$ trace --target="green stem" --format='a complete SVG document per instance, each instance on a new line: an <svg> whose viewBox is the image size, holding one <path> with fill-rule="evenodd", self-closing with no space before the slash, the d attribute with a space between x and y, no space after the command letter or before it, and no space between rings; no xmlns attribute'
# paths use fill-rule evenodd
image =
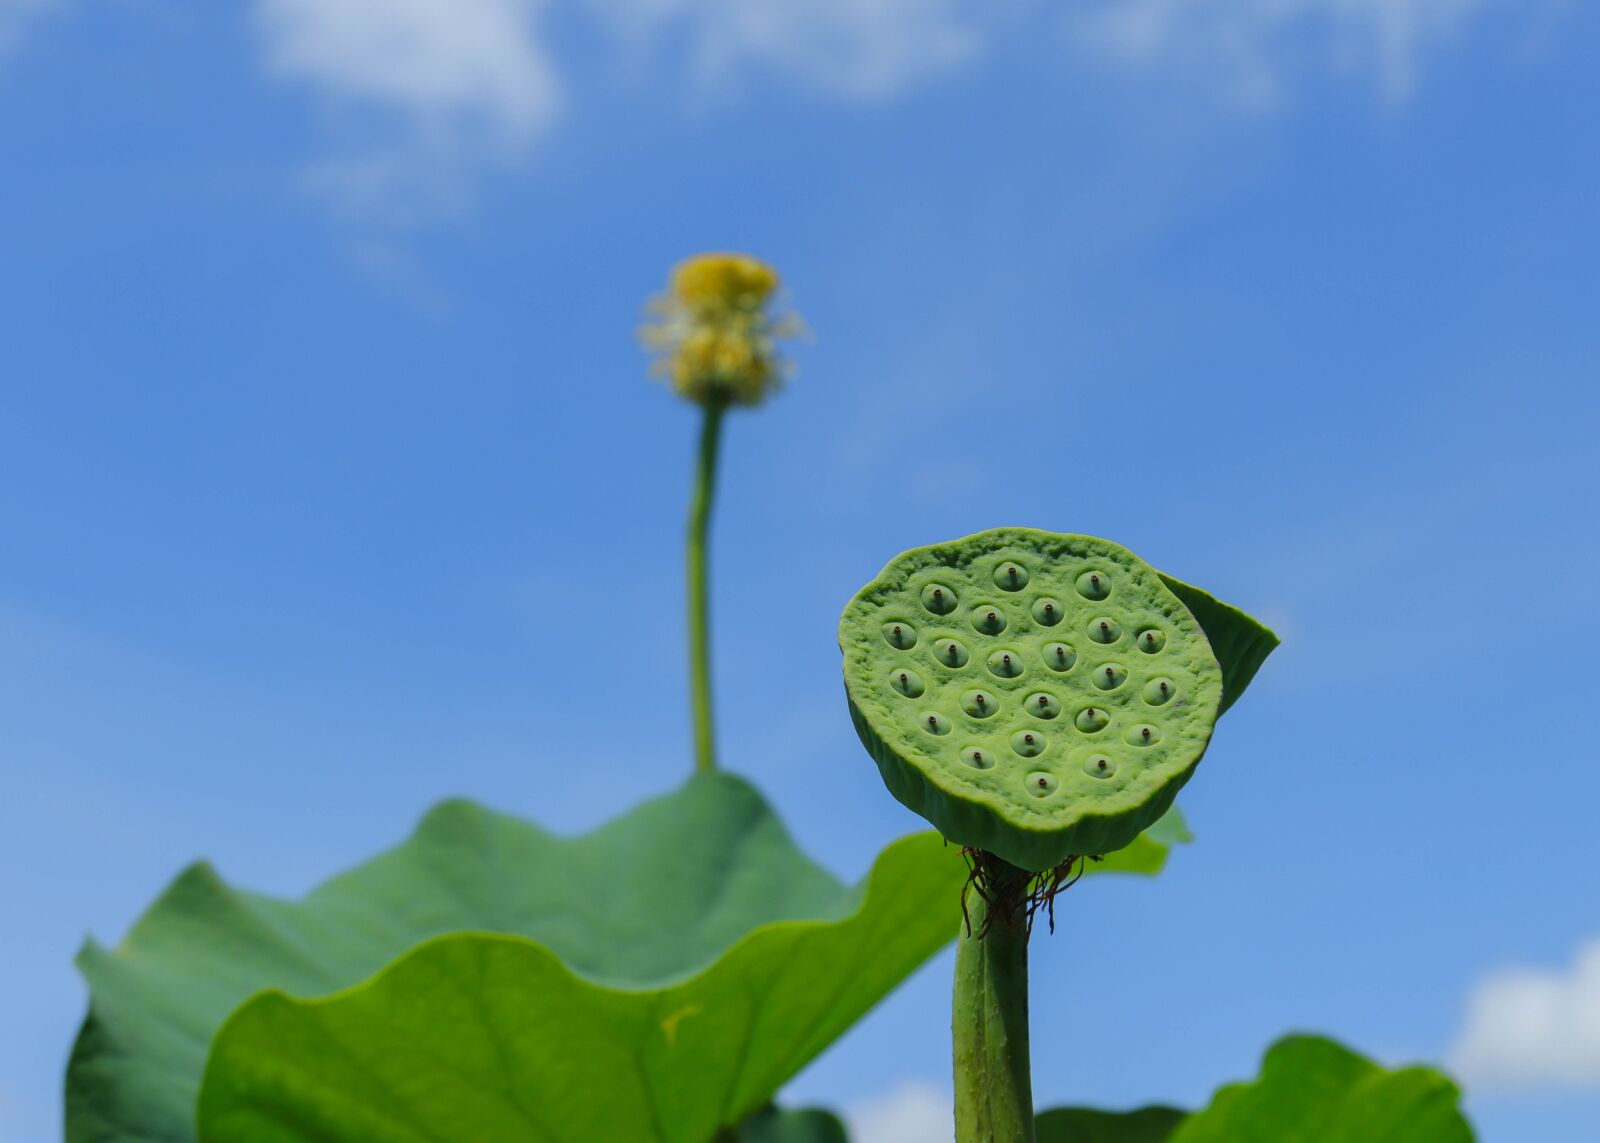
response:
<svg viewBox="0 0 1600 1143"><path fill-rule="evenodd" d="M713 503L721 426L727 403L713 398L705 404L695 481L688 524L687 564L691 699L694 728L696 768L701 773L717 769L712 714L710 669L708 576L706 562L706 549Z"/></svg>
<svg viewBox="0 0 1600 1143"><path fill-rule="evenodd" d="M975 857L985 881L989 901L971 894L970 925L959 938L954 987L953 1025L956 1143L1035 1143L1029 1052L1026 902L1029 874L985 852Z"/></svg>

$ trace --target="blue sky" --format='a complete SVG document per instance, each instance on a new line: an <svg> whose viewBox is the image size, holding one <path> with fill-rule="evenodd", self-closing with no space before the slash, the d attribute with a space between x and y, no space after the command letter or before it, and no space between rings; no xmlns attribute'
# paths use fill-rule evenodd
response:
<svg viewBox="0 0 1600 1143"><path fill-rule="evenodd" d="M1596 891L1594 685L1600 252L1600 11L1555 0L1094 0L1063 12L1038 2L718 0L261 0L248 4L0 0L0 1013L0 1138L28 1143L58 1135L59 1074L85 998L69 961L85 932L113 941L181 865L204 854L239 884L290 895L398 839L439 796L462 793L567 830L587 827L687 772L680 550L694 416L646 377L631 331L674 260L702 248L741 248L775 261L815 334L782 398L730 422L715 557L723 753L772 797L807 850L853 879L886 841L920 825L885 794L840 705L834 626L842 602L897 550L1006 522L1101 534L1263 616L1286 640L1182 797L1199 839L1157 881L1084 884L1035 953L1035 1065L1040 1102L1201 1101L1287 1029L1323 1030L1386 1060L1446 1060L1462 1074L1487 1143L1578 1143L1600 1138L1600 891ZM909 1140L947 1097L947 961L940 959L792 1085L791 1097L849 1107L881 1143ZM609 663L614 639L630 642L635 706L623 720L547 705L568 671ZM788 644L781 696L768 689L778 639ZM617 614L618 582L644 603Z"/></svg>

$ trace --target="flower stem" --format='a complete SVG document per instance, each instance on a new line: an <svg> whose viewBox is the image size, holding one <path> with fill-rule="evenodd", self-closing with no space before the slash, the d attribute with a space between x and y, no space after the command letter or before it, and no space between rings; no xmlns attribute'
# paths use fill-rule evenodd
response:
<svg viewBox="0 0 1600 1143"><path fill-rule="evenodd" d="M1030 874L984 852L975 857L986 896L974 893L969 926L959 938L954 986L953 1029L956 1143L1035 1143L1029 1052L1026 901Z"/></svg>
<svg viewBox="0 0 1600 1143"><path fill-rule="evenodd" d="M705 403L695 480L688 523L687 568L691 698L697 771L706 772L716 770L716 761L710 680L709 609L706 549L715 490L715 482L722 421L727 406L725 401L713 399Z"/></svg>

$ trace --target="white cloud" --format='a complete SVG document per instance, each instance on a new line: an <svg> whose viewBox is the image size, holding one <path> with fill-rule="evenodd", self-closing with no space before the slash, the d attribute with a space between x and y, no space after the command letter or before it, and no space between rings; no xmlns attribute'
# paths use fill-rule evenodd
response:
<svg viewBox="0 0 1600 1143"><path fill-rule="evenodd" d="M1600 937L1581 947L1573 965L1566 970L1519 968L1494 971L1480 980L1470 994L1463 1029L1449 1055L1450 1065L1472 1089L1600 1088Z"/></svg>
<svg viewBox="0 0 1600 1143"><path fill-rule="evenodd" d="M1256 110L1278 105L1295 71L1316 63L1315 56L1345 69L1374 72L1382 92L1391 100L1403 100L1415 86L1423 52L1458 29L1488 0L1097 0L1078 9L1069 23L1076 40L1098 55L1123 67L1182 75L1211 87L1226 103Z"/></svg>
<svg viewBox="0 0 1600 1143"><path fill-rule="evenodd" d="M555 119L561 103L561 80L538 28L546 0L256 0L266 66L279 79L304 84L325 100L357 145L314 167L308 183L349 207L406 215L462 200L476 167L523 157ZM613 39L638 51L670 44L685 55L690 78L704 86L721 86L748 70L769 71L830 95L852 98L884 97L963 62L977 52L978 33L957 18L958 0L571 0L566 7L594 18ZM374 117L382 143L371 144Z"/></svg>
<svg viewBox="0 0 1600 1143"><path fill-rule="evenodd" d="M538 0L259 0L258 14L266 66L275 77L308 84L339 113L356 118L363 142L353 152L319 165L309 176L312 186L362 210L403 201L426 209L458 197L464 172L484 161L517 159L554 119L562 97L556 71L537 33ZM378 143L368 142L373 126L360 113L379 113Z"/></svg>
<svg viewBox="0 0 1600 1143"><path fill-rule="evenodd" d="M856 1105L847 1114L851 1137L859 1143L948 1143L954 1136L952 1100L949 1092L925 1083L907 1083L882 1096Z"/></svg>
<svg viewBox="0 0 1600 1143"><path fill-rule="evenodd" d="M475 173L485 165L521 162L559 115L564 85L542 29L550 14L590 21L629 64L660 58L665 64L653 82L722 96L749 74L773 76L834 99L883 99L943 76L976 59L1001 32L1030 34L1046 21L1065 19L1074 42L1097 58L1132 72L1193 78L1234 104L1258 109L1276 104L1291 81L1307 69L1330 64L1374 75L1383 92L1398 100L1412 90L1423 55L1491 0L1076 0L1063 18L1042 0L985 5L965 0L256 0L266 65L273 76L311 88L331 114L336 149L308 178L314 188L359 209L436 209L466 198ZM0 13L26 10L55 0L0 0Z"/></svg>

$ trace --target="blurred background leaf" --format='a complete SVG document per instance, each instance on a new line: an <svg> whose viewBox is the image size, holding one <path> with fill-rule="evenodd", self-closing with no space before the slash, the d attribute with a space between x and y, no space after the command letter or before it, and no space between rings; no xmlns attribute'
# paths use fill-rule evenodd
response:
<svg viewBox="0 0 1600 1143"><path fill-rule="evenodd" d="M1472 1143L1475 1134L1459 1108L1460 1092L1442 1072L1422 1066L1388 1070L1327 1038L1297 1034L1278 1041L1266 1053L1258 1079L1222 1087L1207 1108L1191 1114L1163 1106L1116 1114L1081 1108L1056 1109L1039 1114L1037 1143Z"/></svg>

